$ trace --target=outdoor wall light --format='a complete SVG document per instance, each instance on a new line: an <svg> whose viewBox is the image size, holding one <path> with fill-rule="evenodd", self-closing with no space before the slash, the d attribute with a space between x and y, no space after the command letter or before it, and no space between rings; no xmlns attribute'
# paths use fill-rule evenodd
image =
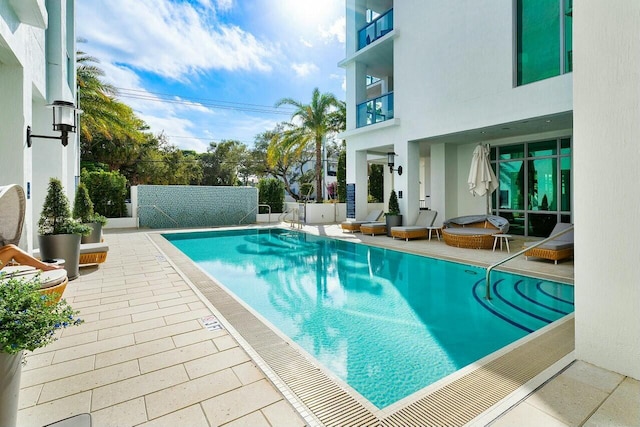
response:
<svg viewBox="0 0 640 427"><path fill-rule="evenodd" d="M397 170L398 174L398 175L402 175L402 166L399 166L395 169L394 169L396 152L388 152L387 154L387 158L389 169L390 169L390 173L392 173Z"/></svg>
<svg viewBox="0 0 640 427"><path fill-rule="evenodd" d="M27 146L32 147L32 138L55 139L59 139L65 147L68 145L68 136L69 132L75 132L77 127L77 113L82 110L77 109L73 103L65 101L56 100L50 106L53 110L53 130L62 132L60 136L38 135L31 134L31 127L27 126L26 136Z"/></svg>

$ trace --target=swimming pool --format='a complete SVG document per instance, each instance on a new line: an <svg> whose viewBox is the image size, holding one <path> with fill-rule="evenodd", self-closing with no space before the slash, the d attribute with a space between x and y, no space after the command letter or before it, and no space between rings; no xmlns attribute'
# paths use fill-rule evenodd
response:
<svg viewBox="0 0 640 427"><path fill-rule="evenodd" d="M494 300L484 301L484 269L358 244L280 229L253 229L164 235L172 243L233 293L311 355L322 365L379 408L383 408L421 389L492 352L573 311L573 286L497 272L493 276Z"/></svg>

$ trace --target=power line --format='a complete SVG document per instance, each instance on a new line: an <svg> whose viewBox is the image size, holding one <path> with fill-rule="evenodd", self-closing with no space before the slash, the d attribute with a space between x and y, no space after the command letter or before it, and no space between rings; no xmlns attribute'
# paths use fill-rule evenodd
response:
<svg viewBox="0 0 640 427"><path fill-rule="evenodd" d="M292 115L293 109L281 109L276 107L256 104L244 103L192 97L185 97L175 94L171 94L124 88L116 88L119 92L118 96L126 98L173 104L192 105L239 111L283 115ZM175 99L176 97L181 99Z"/></svg>

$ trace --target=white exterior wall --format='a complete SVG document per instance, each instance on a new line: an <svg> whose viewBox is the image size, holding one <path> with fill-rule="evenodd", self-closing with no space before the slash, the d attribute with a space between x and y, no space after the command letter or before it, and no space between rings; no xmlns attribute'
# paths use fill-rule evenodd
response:
<svg viewBox="0 0 640 427"><path fill-rule="evenodd" d="M626 0L615 6L596 0L574 1L574 95L575 103L574 124L576 144L574 150L575 208L576 356L585 361L640 380L640 271L637 267L638 259L637 241L640 234L640 223L634 219L640 211L640 200L631 189L639 180L638 164L640 157L640 41L637 34L640 23L640 3L634 0ZM616 224L603 235L593 230L602 230L602 224Z"/></svg>
<svg viewBox="0 0 640 427"><path fill-rule="evenodd" d="M514 88L514 40L515 34L513 2L490 0L460 0L447 2L422 0L404 0L394 2L393 54L394 110L395 119L356 129L355 106L357 99L358 77L364 73L356 59L347 48L347 58L340 63L347 69L347 130L342 136L347 142L347 182L355 182L355 152L362 150L383 151L391 149L397 153L396 163L405 169L402 176L394 175L394 188L404 193L400 205L406 223L415 218L420 198L429 193L431 208L438 211L438 221L454 216L486 211L486 200L472 197L468 192L467 177L473 149L478 142L501 144L503 140L487 139L478 129L572 111L572 73L566 74ZM421 184L420 174L412 169L420 167L420 160L415 158L414 144L431 144L431 153L423 171L429 176L430 188ZM347 41L357 38L357 31L363 24L350 19L362 0L347 0ZM544 129L520 137L518 141L530 141L545 133ZM447 136L446 146L460 146L456 148L438 148L439 138ZM561 132L562 136L571 136L569 128ZM463 136L458 140L450 136L459 133ZM356 191L364 187L356 182ZM390 190L385 187L385 198Z"/></svg>
<svg viewBox="0 0 640 427"><path fill-rule="evenodd" d="M75 101L75 67L71 67L72 76L67 75L68 56L75 65L75 33L73 24L74 0L16 0L0 2L0 151L0 185L15 183L23 187L28 196L24 232L21 246L29 250L37 247L36 226L49 178L54 177L61 179L71 201L75 193L75 177L78 173L79 153L77 138L71 133L68 148L63 148L59 141L39 139L34 138L32 148L26 146L26 127L31 126L33 134L58 136L59 132L52 132L52 110L45 106L57 100Z"/></svg>

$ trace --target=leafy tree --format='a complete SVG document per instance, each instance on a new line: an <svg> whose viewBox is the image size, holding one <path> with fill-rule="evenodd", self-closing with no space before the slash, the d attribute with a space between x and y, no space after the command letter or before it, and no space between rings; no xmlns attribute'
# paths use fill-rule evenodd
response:
<svg viewBox="0 0 640 427"><path fill-rule="evenodd" d="M224 140L219 143L210 143L207 152L199 155L203 173L202 184L212 186L232 186L238 184L238 175L239 165L246 156L247 149L245 145L238 141L232 140Z"/></svg>
<svg viewBox="0 0 640 427"><path fill-rule="evenodd" d="M338 200L341 204L346 202L346 148L343 143L340 151L338 159L337 174L337 186Z"/></svg>
<svg viewBox="0 0 640 427"><path fill-rule="evenodd" d="M107 171L98 171L90 172L83 170L81 174L81 181L86 185L89 192L90 199L93 201L95 210L110 218L117 218L126 216L126 212L125 199L127 191L127 182L125 177L117 171L105 172Z"/></svg>
<svg viewBox="0 0 640 427"><path fill-rule="evenodd" d="M283 182L275 178L263 178L258 182L259 194L259 203L270 205L272 213L280 213L283 211L284 201L284 186ZM267 208L260 207L260 213L268 213Z"/></svg>
<svg viewBox="0 0 640 427"><path fill-rule="evenodd" d="M274 165L281 154L294 152L300 154L312 144L315 154L315 160L316 202L322 201L322 143L327 134L333 131L338 131L339 115L334 111L339 111L342 104L332 93L321 94L318 88L314 88L310 104L304 104L291 98L283 98L276 103L276 107L284 105L294 106L295 110L292 115L292 122L276 143L270 147L268 159Z"/></svg>
<svg viewBox="0 0 640 427"><path fill-rule="evenodd" d="M370 168L369 181L369 194L374 202L383 202L384 192L384 166L379 164L371 164Z"/></svg>

